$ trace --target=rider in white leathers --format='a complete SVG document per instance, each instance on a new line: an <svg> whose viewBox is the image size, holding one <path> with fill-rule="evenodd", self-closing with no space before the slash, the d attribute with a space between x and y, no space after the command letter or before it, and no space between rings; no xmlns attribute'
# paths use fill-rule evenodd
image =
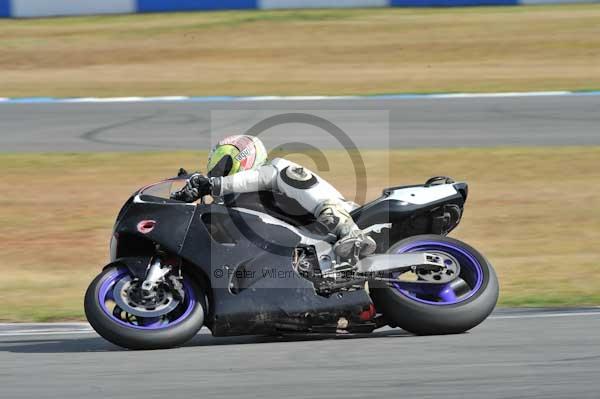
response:
<svg viewBox="0 0 600 399"><path fill-rule="evenodd" d="M183 190L175 194L175 198L190 202L208 194L218 197L231 194L265 191L275 191L295 200L307 211L311 213L333 233L337 235L338 241L334 247L336 253L343 258L351 255L356 244L361 246L361 254L365 255L374 252L376 245L372 238L362 234L349 213L357 205L344 199L343 195L325 180L302 166L281 158L276 158L270 161L266 160L266 149L258 138L245 135L227 137L218 143L211 153L208 166L209 178L196 174L192 175Z"/></svg>

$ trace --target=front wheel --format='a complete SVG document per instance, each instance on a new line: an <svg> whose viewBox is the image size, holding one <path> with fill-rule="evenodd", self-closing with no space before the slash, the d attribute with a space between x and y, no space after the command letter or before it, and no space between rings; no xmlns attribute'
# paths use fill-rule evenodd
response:
<svg viewBox="0 0 600 399"><path fill-rule="evenodd" d="M126 267L107 267L89 285L85 297L84 306L87 319L96 332L109 341L119 346L131 349L163 349L181 345L193 337L203 325L205 304L204 296L196 283L186 275L181 281L159 287L153 297L149 298L141 293L140 284L130 273Z"/></svg>
<svg viewBox="0 0 600 399"><path fill-rule="evenodd" d="M458 240L438 235L420 235L405 239L393 245L387 252L395 254L418 252L432 253L441 257L448 266L448 270L453 270L459 273L442 285L434 280L441 278L433 273L429 276L425 275L417 275L410 281L403 280L402 276L392 276L392 282L374 281L370 282L371 294L376 307L390 323L407 331L420 335L449 334L464 332L476 326L486 319L493 310L497 302L499 291L498 280L492 267L485 257L472 247Z"/></svg>

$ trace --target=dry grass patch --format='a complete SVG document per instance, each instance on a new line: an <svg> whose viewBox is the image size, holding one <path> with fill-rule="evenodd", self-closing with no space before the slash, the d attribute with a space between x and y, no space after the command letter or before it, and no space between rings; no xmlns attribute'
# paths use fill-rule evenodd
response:
<svg viewBox="0 0 600 399"><path fill-rule="evenodd" d="M180 95L337 94L412 92L546 90L600 88L600 5L567 5L563 6L455 8L445 9L388 9L224 12L90 17L0 21L0 96L46 96Z"/></svg>
<svg viewBox="0 0 600 399"><path fill-rule="evenodd" d="M453 236L465 240L483 251L497 268L501 284L501 303L512 305L600 305L600 151L600 147L583 148L456 149L382 151L362 151L369 178L367 196L375 199L383 186L421 182L433 175L445 174L469 181L471 190L464 220ZM97 154L1 154L0 205L0 270L2 274L0 281L0 320L45 320L82 318L82 294L88 283L107 260L108 242L113 220L120 206L137 187L174 174L181 165L193 170L204 163L204 154L177 152L173 153ZM327 153L332 169L324 175L350 197L355 194L353 173L344 154L332 151ZM306 156L296 156L296 160L312 165ZM391 169L381 160L390 155Z"/></svg>

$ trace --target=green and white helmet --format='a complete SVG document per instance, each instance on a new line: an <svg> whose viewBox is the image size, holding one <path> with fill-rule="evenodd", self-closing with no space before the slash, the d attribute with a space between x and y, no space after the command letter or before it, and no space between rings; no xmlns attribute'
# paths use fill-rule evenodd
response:
<svg viewBox="0 0 600 399"><path fill-rule="evenodd" d="M218 177L229 176L237 173L243 171L256 169L265 164L267 160L267 152L265 146L259 138L247 135L233 135L225 138L218 143L212 150L209 156L208 165L208 177Z"/></svg>

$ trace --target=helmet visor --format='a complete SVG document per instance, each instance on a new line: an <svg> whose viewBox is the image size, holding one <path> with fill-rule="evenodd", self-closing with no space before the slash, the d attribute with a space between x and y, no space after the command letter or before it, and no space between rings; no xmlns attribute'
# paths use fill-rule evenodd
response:
<svg viewBox="0 0 600 399"><path fill-rule="evenodd" d="M233 158L229 155L225 155L219 160L209 172L208 175L210 177L222 177L227 176L231 173L233 166Z"/></svg>

